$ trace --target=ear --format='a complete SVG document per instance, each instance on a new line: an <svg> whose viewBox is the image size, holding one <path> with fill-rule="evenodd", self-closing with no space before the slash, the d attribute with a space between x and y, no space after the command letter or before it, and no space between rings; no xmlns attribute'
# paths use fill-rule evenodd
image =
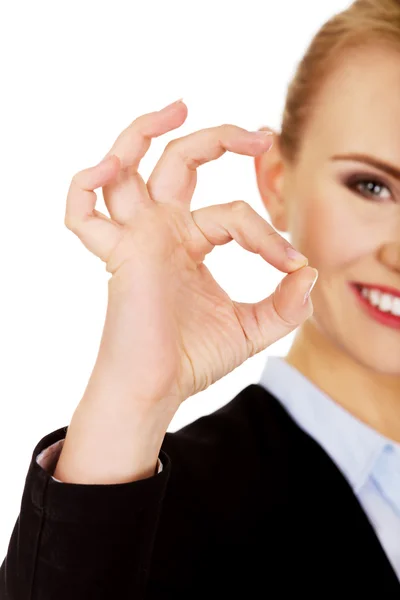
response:
<svg viewBox="0 0 400 600"><path fill-rule="evenodd" d="M258 188L264 205L270 217L271 222L275 229L283 232L287 232L287 222L286 207L283 198L284 168L284 163L279 148L279 134L270 128L261 126L260 130L268 130L274 132L274 139L272 147L266 152L260 155L255 158L255 168Z"/></svg>

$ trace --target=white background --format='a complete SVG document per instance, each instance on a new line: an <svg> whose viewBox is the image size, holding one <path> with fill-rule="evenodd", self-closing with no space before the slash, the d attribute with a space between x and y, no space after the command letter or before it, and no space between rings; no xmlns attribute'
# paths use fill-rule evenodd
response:
<svg viewBox="0 0 400 600"><path fill-rule="evenodd" d="M188 118L181 128L154 141L142 165L141 174L147 178L168 140L196 130L229 122L253 130L265 125L279 129L287 83L312 36L326 19L350 4L343 0L215 1L152 0L131 1L15 1L2 4L0 11L1 100L0 121L1 196L0 429L1 502L0 521L0 564L7 551L9 539L19 512L25 480L34 447L47 433L67 425L84 391L96 357L106 310L108 274L102 261L88 252L76 236L64 226L65 198L73 173L99 162L120 132L140 114L156 110L182 96L189 108ZM256 301L270 294L285 275L233 242L215 249L205 262L218 281L235 300ZM253 159L226 153L220 160L201 166L192 208L239 199L246 200L269 221L256 187ZM258 382L267 354L287 354L293 333L251 359L205 391L185 401L169 427L171 431L227 402L248 384ZM98 209L107 212L99 192Z"/></svg>

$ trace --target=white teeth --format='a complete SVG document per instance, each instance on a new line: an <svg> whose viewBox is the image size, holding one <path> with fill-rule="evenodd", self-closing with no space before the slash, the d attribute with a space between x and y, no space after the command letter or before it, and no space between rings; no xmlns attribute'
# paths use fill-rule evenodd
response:
<svg viewBox="0 0 400 600"><path fill-rule="evenodd" d="M381 292L373 289L369 291L369 299L370 303L374 306L378 306L380 302Z"/></svg>
<svg viewBox="0 0 400 600"><path fill-rule="evenodd" d="M379 309L384 312L388 312L391 311L392 301L392 296L388 294L382 294L381 299L380 297Z"/></svg>
<svg viewBox="0 0 400 600"><path fill-rule="evenodd" d="M399 316L400 318L400 298L397 297L393 299L392 306L391 312L396 316Z"/></svg>
<svg viewBox="0 0 400 600"><path fill-rule="evenodd" d="M363 287L361 291L362 296L368 299L368 300L371 305L376 307L383 312L389 312L396 316L400 316L400 297L396 297L391 295L392 294L383 293L376 289L371 289Z"/></svg>

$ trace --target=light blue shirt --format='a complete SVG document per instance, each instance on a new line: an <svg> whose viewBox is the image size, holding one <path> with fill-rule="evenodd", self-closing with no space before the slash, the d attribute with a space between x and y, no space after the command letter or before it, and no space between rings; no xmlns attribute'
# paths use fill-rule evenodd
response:
<svg viewBox="0 0 400 600"><path fill-rule="evenodd" d="M309 435L314 438L336 464L348 481L375 530L383 548L400 581L400 445L385 437L359 420L339 405L295 368L279 356L268 356L266 364L259 383L276 397L298 425Z"/></svg>

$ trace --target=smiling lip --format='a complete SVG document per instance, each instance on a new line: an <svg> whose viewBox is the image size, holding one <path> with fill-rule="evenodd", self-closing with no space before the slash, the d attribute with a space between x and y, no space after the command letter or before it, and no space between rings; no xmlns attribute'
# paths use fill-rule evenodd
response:
<svg viewBox="0 0 400 600"><path fill-rule="evenodd" d="M382 293L386 293L396 297L400 297L400 290L387 286L376 284L369 284L361 282L351 282L351 285L359 288L364 287L370 289L376 289L382 292Z"/></svg>
<svg viewBox="0 0 400 600"><path fill-rule="evenodd" d="M394 315L389 312L383 312L374 306L362 295L360 286L362 285L366 287L372 287L386 293L391 293L392 288L384 286L372 286L350 282L350 288L360 303L361 307L365 313L379 323L393 329L400 330L400 317ZM396 296L399 297L400 295L398 291L396 291Z"/></svg>

